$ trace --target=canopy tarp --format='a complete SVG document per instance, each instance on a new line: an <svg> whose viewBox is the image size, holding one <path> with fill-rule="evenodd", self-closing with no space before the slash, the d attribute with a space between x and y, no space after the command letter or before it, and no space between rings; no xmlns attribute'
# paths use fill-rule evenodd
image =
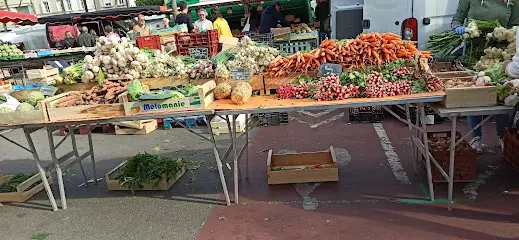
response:
<svg viewBox="0 0 519 240"><path fill-rule="evenodd" d="M35 24L39 21L37 21L37 17L35 15L22 13L0 10L0 22L5 24L10 22L23 25L26 24Z"/></svg>
<svg viewBox="0 0 519 240"><path fill-rule="evenodd" d="M67 14L64 14L47 16L38 18L38 22L41 24L47 24L45 23L52 24L71 24L75 23L81 19L81 17L82 13L71 13Z"/></svg>

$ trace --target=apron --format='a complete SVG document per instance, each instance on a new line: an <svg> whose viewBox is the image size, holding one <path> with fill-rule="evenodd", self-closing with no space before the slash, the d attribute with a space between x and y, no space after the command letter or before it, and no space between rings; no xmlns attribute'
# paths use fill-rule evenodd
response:
<svg viewBox="0 0 519 240"><path fill-rule="evenodd" d="M469 0L469 7L468 11L467 18L488 21L498 20L503 27L507 27L512 11L513 7L512 5L515 4L515 0L505 1L501 0Z"/></svg>

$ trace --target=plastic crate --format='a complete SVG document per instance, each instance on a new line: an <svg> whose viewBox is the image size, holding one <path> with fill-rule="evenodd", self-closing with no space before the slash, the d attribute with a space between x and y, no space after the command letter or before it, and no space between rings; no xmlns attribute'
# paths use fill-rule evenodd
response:
<svg viewBox="0 0 519 240"><path fill-rule="evenodd" d="M302 51L310 51L313 49L317 48L318 44L318 39L312 39L308 40L302 40L294 41L280 42L275 44L275 47L282 52L284 52L288 54L293 54Z"/></svg>
<svg viewBox="0 0 519 240"><path fill-rule="evenodd" d="M288 113L286 112L275 112L273 113L262 113L258 114L258 121L260 126L263 127L285 125L289 124L289 120Z"/></svg>
<svg viewBox="0 0 519 240"><path fill-rule="evenodd" d="M190 46L177 46L177 55L188 56L189 56L189 48L195 48L193 47L200 48L208 48L208 52L209 56L210 57L214 56L218 54L219 44L216 42L209 45Z"/></svg>
<svg viewBox="0 0 519 240"><path fill-rule="evenodd" d="M218 34L217 30L211 30L209 31L204 33L186 34L176 34L175 39L177 46L184 47L194 47L202 45L209 45L214 43L218 43Z"/></svg>
<svg viewBox="0 0 519 240"><path fill-rule="evenodd" d="M49 56L52 55L52 50L50 49L41 49L43 50L38 50L37 52L37 56L38 58L43 57Z"/></svg>
<svg viewBox="0 0 519 240"><path fill-rule="evenodd" d="M454 182L471 182L476 180L477 176L477 154L467 141L462 141L456 148L454 160ZM427 135L428 136L430 153L446 173L449 174L450 154L450 150L435 150L432 144L432 139L440 139L449 140L449 148L450 146L450 141L451 131L439 131L437 132L428 132ZM434 182L447 182L436 166L432 165L432 176ZM462 136L458 131L456 137L457 140Z"/></svg>
<svg viewBox="0 0 519 240"><path fill-rule="evenodd" d="M350 108L349 111L349 116L350 122L354 122L361 123L365 122L370 123L379 122L383 121L383 112L382 107L378 106L372 106L374 107L367 106L369 107L364 107Z"/></svg>
<svg viewBox="0 0 519 240"><path fill-rule="evenodd" d="M424 111L425 111L425 115L434 115L434 124L444 123L444 118L441 117L433 110L427 105L426 104ZM392 108L393 112L403 119L406 119L406 112L404 107L404 109L398 106L393 106ZM416 114L417 110L416 106L410 106L409 109L411 122L415 125L416 119Z"/></svg>
<svg viewBox="0 0 519 240"><path fill-rule="evenodd" d="M273 33L268 33L264 34L252 34L248 36L251 38L252 42L253 41L259 44L266 45L272 47L274 46L274 37Z"/></svg>
<svg viewBox="0 0 519 240"><path fill-rule="evenodd" d="M136 37L137 45L139 48L156 49L161 49L161 45L160 36L156 35L152 35L154 36L140 36Z"/></svg>
<svg viewBox="0 0 519 240"><path fill-rule="evenodd" d="M507 128L505 132L504 141L504 146L503 153L505 160L511 164L516 170L519 170L519 129L515 128Z"/></svg>

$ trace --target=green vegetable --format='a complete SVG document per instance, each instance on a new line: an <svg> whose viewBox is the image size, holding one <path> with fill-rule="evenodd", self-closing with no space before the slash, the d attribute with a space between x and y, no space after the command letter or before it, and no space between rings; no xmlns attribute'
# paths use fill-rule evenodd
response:
<svg viewBox="0 0 519 240"><path fill-rule="evenodd" d="M486 76L490 77L494 83L498 83L508 78L502 63L495 63L491 68L484 71Z"/></svg>
<svg viewBox="0 0 519 240"><path fill-rule="evenodd" d="M172 96L173 94L172 98L183 98L185 97L184 94L180 93L182 92L177 91L173 91L175 90L171 91Z"/></svg>
<svg viewBox="0 0 519 240"><path fill-rule="evenodd" d="M36 106L39 102L45 98L45 97L41 92L37 91L33 91L27 96L25 102L26 102L32 105L32 106Z"/></svg>
<svg viewBox="0 0 519 240"><path fill-rule="evenodd" d="M506 85L502 85L498 83L496 86L497 93L498 99L500 102L504 101L504 99L512 93L512 89Z"/></svg>
<svg viewBox="0 0 519 240"><path fill-rule="evenodd" d="M364 89L365 85L366 74L361 72L355 71L351 71L349 72L342 72L340 76L340 81L341 85L346 86L351 84L355 86L358 86Z"/></svg>
<svg viewBox="0 0 519 240"><path fill-rule="evenodd" d="M19 104L16 110L16 111L20 112L21 111L31 111L35 109L36 108L32 105L28 103L24 102L24 103Z"/></svg>
<svg viewBox="0 0 519 240"><path fill-rule="evenodd" d="M98 81L99 85L102 85L105 79L105 75L103 71L101 70L99 70L98 75Z"/></svg>
<svg viewBox="0 0 519 240"><path fill-rule="evenodd" d="M186 97L197 96L198 94L198 92L199 86L187 85L181 91L182 94Z"/></svg>
<svg viewBox="0 0 519 240"><path fill-rule="evenodd" d="M143 84L138 80L134 80L128 84L127 89L128 93L132 96L133 99L139 99L139 96L143 93L145 92L145 88Z"/></svg>
<svg viewBox="0 0 519 240"><path fill-rule="evenodd" d="M428 92L426 86L425 81L423 77L420 77L418 80L414 81L411 82L411 86L412 92L413 94L417 93L421 93Z"/></svg>
<svg viewBox="0 0 519 240"><path fill-rule="evenodd" d="M29 173L27 174L23 173L19 173L11 177L7 182L0 185L0 193L16 192L17 190L17 186L22 183L36 174L37 173ZM42 182L40 181L31 186L29 189L30 189Z"/></svg>
<svg viewBox="0 0 519 240"><path fill-rule="evenodd" d="M153 188L156 188L161 180L166 176L166 181L170 179L185 165L185 161L181 158L172 158L146 153L142 154L139 154L126 160L126 162L116 173L115 179L119 181L121 185L126 186L132 191L142 189L146 183L152 184Z"/></svg>
<svg viewBox="0 0 519 240"><path fill-rule="evenodd" d="M143 100L160 100L169 99L174 97L173 92L174 91L166 90L160 90L162 91L154 92L143 92L138 95L138 99L142 101Z"/></svg>

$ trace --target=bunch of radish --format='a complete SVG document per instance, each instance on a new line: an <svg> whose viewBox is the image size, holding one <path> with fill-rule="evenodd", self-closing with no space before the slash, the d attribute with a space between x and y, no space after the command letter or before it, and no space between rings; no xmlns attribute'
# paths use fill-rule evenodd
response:
<svg viewBox="0 0 519 240"><path fill-rule="evenodd" d="M311 92L314 85L310 83L303 83L305 82L301 83L297 86L295 87L294 92L294 97L298 99L302 99L310 97L312 92Z"/></svg>
<svg viewBox="0 0 519 240"><path fill-rule="evenodd" d="M394 84L396 89L395 91L395 95L407 95L412 93L411 82L412 81L398 81L393 83L393 86Z"/></svg>
<svg viewBox="0 0 519 240"><path fill-rule="evenodd" d="M410 68L406 67L402 67L393 70L393 74L398 78L407 78L411 73L411 72Z"/></svg>
<svg viewBox="0 0 519 240"><path fill-rule="evenodd" d="M295 88L293 85L287 84L285 84L281 86L280 87L277 91L279 98L285 99L289 99L294 97L295 95Z"/></svg>
<svg viewBox="0 0 519 240"><path fill-rule="evenodd" d="M438 77L432 76L428 76L424 78L426 89L430 92L432 92L443 89L444 87L442 81Z"/></svg>
<svg viewBox="0 0 519 240"><path fill-rule="evenodd" d="M389 96L389 94L388 93L392 91L392 85L388 80L384 80L383 76L381 73L374 71L366 77L366 83L365 88L367 97L372 98L377 98Z"/></svg>
<svg viewBox="0 0 519 240"><path fill-rule="evenodd" d="M322 101L341 100L357 96L359 94L359 90L357 86L350 85L348 86L342 86L339 81L339 77L333 74L326 77L321 77L320 81L315 84L316 88L316 91L313 97L318 101Z"/></svg>

